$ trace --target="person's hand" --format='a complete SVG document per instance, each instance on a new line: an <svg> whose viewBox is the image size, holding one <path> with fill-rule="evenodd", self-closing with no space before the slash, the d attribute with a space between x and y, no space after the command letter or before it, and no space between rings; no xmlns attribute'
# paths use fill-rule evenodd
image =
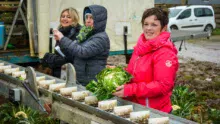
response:
<svg viewBox="0 0 220 124"><path fill-rule="evenodd" d="M116 88L116 92L113 93L114 96L120 97L124 97L124 85L122 85Z"/></svg>
<svg viewBox="0 0 220 124"><path fill-rule="evenodd" d="M53 32L55 40L60 41L61 38L64 37L62 33L59 31L55 29L54 31L53 29Z"/></svg>
<svg viewBox="0 0 220 124"><path fill-rule="evenodd" d="M50 60L51 54L50 53L46 53L42 59L40 59L40 63L41 63L43 67L48 67L49 66L48 61L49 58Z"/></svg>
<svg viewBox="0 0 220 124"><path fill-rule="evenodd" d="M45 103L44 106L45 109L48 114L49 116L51 112L51 107L52 107L51 103Z"/></svg>
<svg viewBox="0 0 220 124"><path fill-rule="evenodd" d="M106 65L106 68L115 68L117 66L111 65Z"/></svg>

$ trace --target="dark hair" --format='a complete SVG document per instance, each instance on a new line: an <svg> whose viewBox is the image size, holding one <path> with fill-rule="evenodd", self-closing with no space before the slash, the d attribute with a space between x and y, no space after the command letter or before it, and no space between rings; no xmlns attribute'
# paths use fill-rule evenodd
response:
<svg viewBox="0 0 220 124"><path fill-rule="evenodd" d="M142 20L141 21L143 27L145 18L149 17L150 16L155 15L157 19L158 21L159 19L162 28L167 25L169 20L168 19L168 13L160 8L159 8L153 7L155 8L146 9L143 14L142 16Z"/></svg>

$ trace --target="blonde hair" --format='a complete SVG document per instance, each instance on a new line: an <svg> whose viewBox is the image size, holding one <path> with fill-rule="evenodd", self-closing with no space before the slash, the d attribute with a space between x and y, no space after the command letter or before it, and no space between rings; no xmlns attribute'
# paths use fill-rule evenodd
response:
<svg viewBox="0 0 220 124"><path fill-rule="evenodd" d="M60 22L61 20L62 15L66 10L68 12L70 16L73 21L72 25L75 26L79 23L79 16L78 11L74 8L71 7L67 8L63 10L62 11L60 15ZM62 27L61 24L57 27L60 28Z"/></svg>

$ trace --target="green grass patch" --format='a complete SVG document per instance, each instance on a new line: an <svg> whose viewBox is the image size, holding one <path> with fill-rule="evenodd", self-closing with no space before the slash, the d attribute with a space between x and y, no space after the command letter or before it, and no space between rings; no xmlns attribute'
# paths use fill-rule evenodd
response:
<svg viewBox="0 0 220 124"><path fill-rule="evenodd" d="M212 35L220 35L220 28L217 28L213 30Z"/></svg>

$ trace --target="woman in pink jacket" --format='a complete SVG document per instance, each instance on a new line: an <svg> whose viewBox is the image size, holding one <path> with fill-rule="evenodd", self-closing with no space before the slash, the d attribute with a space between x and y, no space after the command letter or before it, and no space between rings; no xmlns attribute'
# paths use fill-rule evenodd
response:
<svg viewBox="0 0 220 124"><path fill-rule="evenodd" d="M177 50L173 44L170 40L170 33L166 32L168 21L168 13L158 8L152 8L144 11L141 22L142 22L142 26L143 32L140 36L138 40L137 44L134 48L134 51L131 58L127 68L126 69L133 77L131 81L124 85L117 87L116 92L112 94L119 97L124 97L129 100L151 108L152 108L168 113L172 111L170 96L171 97L177 70L178 70L178 65Z"/></svg>

